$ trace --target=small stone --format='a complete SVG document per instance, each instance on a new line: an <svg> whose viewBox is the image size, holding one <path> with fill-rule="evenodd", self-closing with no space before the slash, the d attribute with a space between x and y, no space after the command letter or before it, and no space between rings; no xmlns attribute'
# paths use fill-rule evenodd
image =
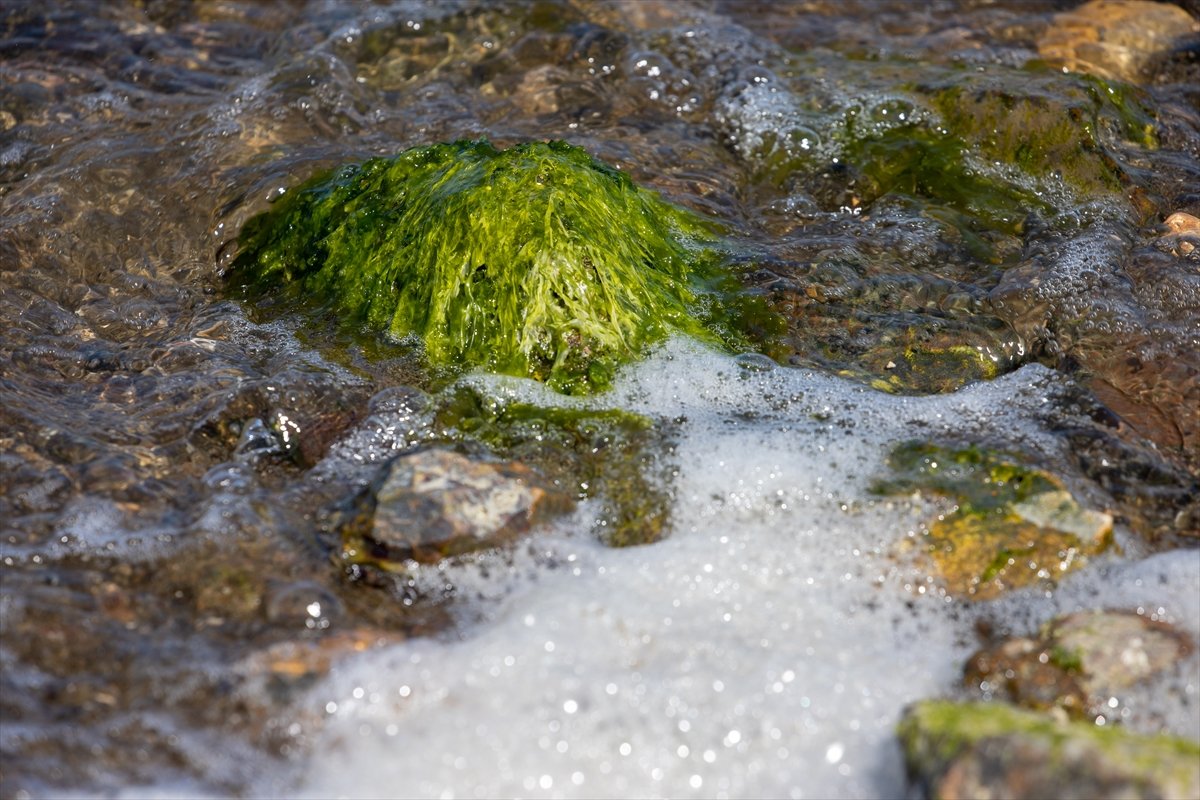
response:
<svg viewBox="0 0 1200 800"><path fill-rule="evenodd" d="M1072 716L1083 717L1087 706L1087 694L1079 683L1077 671L1067 666L1040 641L1023 637L1013 637L976 653L968 660L964 673L964 683L987 699L995 698L1008 700L1018 705L1037 710L1062 709Z"/></svg>
<svg viewBox="0 0 1200 800"><path fill-rule="evenodd" d="M1182 212L1177 212L1172 214L1165 219L1164 224L1170 232L1177 234L1190 233L1200 233L1200 219L1190 214Z"/></svg>
<svg viewBox="0 0 1200 800"><path fill-rule="evenodd" d="M434 449L401 456L386 464L366 503L375 507L366 526L360 513L343 532L346 556L353 562L376 562L386 565L409 560L431 564L444 558L498 546L529 530L555 504L549 501L556 495L532 469L518 462L495 463L475 461L451 451Z"/></svg>
<svg viewBox="0 0 1200 800"><path fill-rule="evenodd" d="M1136 684L1171 666L1189 654L1195 648L1187 634L1165 623L1127 612L1091 612L1073 614L1054 621L1048 625L1043 635L1052 648L1079 664L1084 687L1094 696L1108 696L1119 690Z"/></svg>
<svg viewBox="0 0 1200 800"><path fill-rule="evenodd" d="M1099 544L1112 532L1113 517L1106 513L1082 508L1067 491L1054 491L1036 495L1022 502L1014 504L1013 511L1022 518L1042 528L1051 528L1075 535L1084 542Z"/></svg>
<svg viewBox="0 0 1200 800"><path fill-rule="evenodd" d="M1162 248L1179 257L1187 257L1193 255L1200 247L1200 218L1183 212L1177 212L1167 217L1164 224L1168 232L1160 238Z"/></svg>

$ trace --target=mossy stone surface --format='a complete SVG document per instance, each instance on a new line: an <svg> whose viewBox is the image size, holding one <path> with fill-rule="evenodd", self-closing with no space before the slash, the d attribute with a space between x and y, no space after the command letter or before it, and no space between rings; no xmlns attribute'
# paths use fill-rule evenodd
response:
<svg viewBox="0 0 1200 800"><path fill-rule="evenodd" d="M670 204L579 148L563 142L531 142L500 151L485 141L460 141L416 148L321 175L285 193L268 212L251 219L242 230L231 276L240 285L275 288L282 282L332 307L344 321L387 333L396 339L419 338L432 365L473 367L540 380L565 393L587 394L607 387L616 367L676 330L713 342L736 339L737 301L725 302L733 281L721 268L714 237L703 219Z"/></svg>
<svg viewBox="0 0 1200 800"><path fill-rule="evenodd" d="M927 798L992 797L1192 798L1200 791L1200 743L1166 735L1141 735L1116 727L1077 722L1057 722L1053 717L997 703L957 703L946 701L923 701L909 708L897 727L910 778Z"/></svg>
<svg viewBox="0 0 1200 800"><path fill-rule="evenodd" d="M878 494L920 493L953 500L957 507L931 521L926 537L926 552L946 590L952 595L975 600L991 599L1008 590L1040 583L1051 583L1109 545L1113 520L1108 515L1082 508L1054 475L1023 464L1013 456L972 446L954 449L927 442L911 441L896 447L889 460L894 476L876 482L871 489Z"/></svg>

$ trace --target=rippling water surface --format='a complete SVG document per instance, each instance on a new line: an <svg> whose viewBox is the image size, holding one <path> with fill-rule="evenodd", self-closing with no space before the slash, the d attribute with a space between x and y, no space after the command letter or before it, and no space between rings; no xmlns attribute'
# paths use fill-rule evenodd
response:
<svg viewBox="0 0 1200 800"><path fill-rule="evenodd" d="M1154 54L1126 82L1061 69L1037 52L1064 3L465 2L147 2L0 4L0 795L113 794L897 796L904 778L892 730L905 703L955 693L979 626L1025 634L1056 614L1083 608L1139 609L1200 636L1200 250L1162 225L1176 211L1200 216L1200 100L1195 38ZM680 338L666 343L591 405L642 412L667 432L654 456L668 508L666 539L630 549L602 545L608 510L599 495L505 551L416 569L404 580L351 580L329 538L330 510L368 484L381 461L429 440L430 408L456 379L485 395L559 402L524 381L429 373L413 346L338 326L321 307L244 296L223 279L243 223L289 187L323 169L432 142L486 137L499 145L564 138L721 226L737 245L737 276L788 321L770 356L717 354ZM916 437L1013 451L1057 476L1084 505L1114 515L1116 546L1064 580L975 603L952 597L909 556L934 506L916 498L877 499L868 490L894 444ZM1200 738L1200 664L1193 656L1160 687L1127 699L1127 725ZM278 440L281 416L302 432L294 443Z"/></svg>

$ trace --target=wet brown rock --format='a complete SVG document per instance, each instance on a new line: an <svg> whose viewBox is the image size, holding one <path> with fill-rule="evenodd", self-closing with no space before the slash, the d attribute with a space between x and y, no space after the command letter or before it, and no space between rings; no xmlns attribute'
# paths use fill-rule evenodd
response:
<svg viewBox="0 0 1200 800"><path fill-rule="evenodd" d="M314 639L292 640L277 643L248 657L237 665L235 672L247 680L267 680L287 683L310 682L324 675L341 659L352 654L404 641L406 637L396 632L368 629L351 629Z"/></svg>
<svg viewBox="0 0 1200 800"><path fill-rule="evenodd" d="M1051 650L1040 641L1017 636L978 652L968 661L963 681L970 687L977 688L986 698L999 694L1022 706L1041 710L1058 707L1081 716L1086 705L1086 693L1078 682L1077 670L1065 668L1059 659L1051 659Z"/></svg>
<svg viewBox="0 0 1200 800"><path fill-rule="evenodd" d="M527 531L556 508L565 508L565 500L530 468L518 462L491 463L475 461L451 451L432 449L401 456L386 464L372 487L357 501L343 528L344 555L351 563L373 563L391 567L408 560L430 563L449 557L501 545Z"/></svg>
<svg viewBox="0 0 1200 800"><path fill-rule="evenodd" d="M1019 705L1035 709L1060 709L1075 717L1093 719L1110 714L1109 698L1160 673L1191 653L1195 646L1186 634L1172 626L1130 612L1096 611L1068 615L1049 622L1035 639L1015 637L977 652L965 668L964 683L981 691L985 697L1002 696Z"/></svg>
<svg viewBox="0 0 1200 800"><path fill-rule="evenodd" d="M934 798L1123 798L1192 798L1200 795L1200 744L1171 736L1144 736L1109 726L1103 727L1083 722L1059 722L1052 717L997 703L959 703L925 700L907 709L898 729L910 782L916 791L911 796Z"/></svg>
<svg viewBox="0 0 1200 800"><path fill-rule="evenodd" d="M1170 49L1177 40L1200 29L1195 19L1180 7L1166 3L1150 2L1143 0L1094 0L1058 16L1037 42L1039 54L1050 62L1062 64L1067 69L1136 83L1144 80L1147 67L1155 57Z"/></svg>
<svg viewBox="0 0 1200 800"><path fill-rule="evenodd" d="M1190 214L1182 212L1177 212L1172 214L1165 219L1164 224L1171 233L1200 233L1200 219Z"/></svg>
<svg viewBox="0 0 1200 800"><path fill-rule="evenodd" d="M1182 257L1192 256L1200 251L1200 218L1183 212L1176 212L1167 217L1163 223L1168 232L1160 238L1161 244L1174 255Z"/></svg>
<svg viewBox="0 0 1200 800"><path fill-rule="evenodd" d="M535 115L554 113L560 109L557 96L558 88L570 78L564 70L552 65L542 65L531 70L524 75L511 96L511 101L524 112Z"/></svg>

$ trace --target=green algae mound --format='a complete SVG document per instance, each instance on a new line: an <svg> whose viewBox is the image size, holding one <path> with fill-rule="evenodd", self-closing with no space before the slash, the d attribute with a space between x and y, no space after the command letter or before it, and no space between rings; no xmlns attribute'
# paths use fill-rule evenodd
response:
<svg viewBox="0 0 1200 800"><path fill-rule="evenodd" d="M416 148L321 175L286 193L269 211L250 220L243 228L231 278L247 286L274 287L283 282L330 306L347 322L382 331L398 339L419 338L432 365L479 367L498 373L532 377L570 395L605 389L616 367L676 330L711 341L730 340L722 294L731 279L720 270L713 237L700 218L671 205L581 149L563 142L532 142L500 151L485 141L460 141Z"/></svg>

